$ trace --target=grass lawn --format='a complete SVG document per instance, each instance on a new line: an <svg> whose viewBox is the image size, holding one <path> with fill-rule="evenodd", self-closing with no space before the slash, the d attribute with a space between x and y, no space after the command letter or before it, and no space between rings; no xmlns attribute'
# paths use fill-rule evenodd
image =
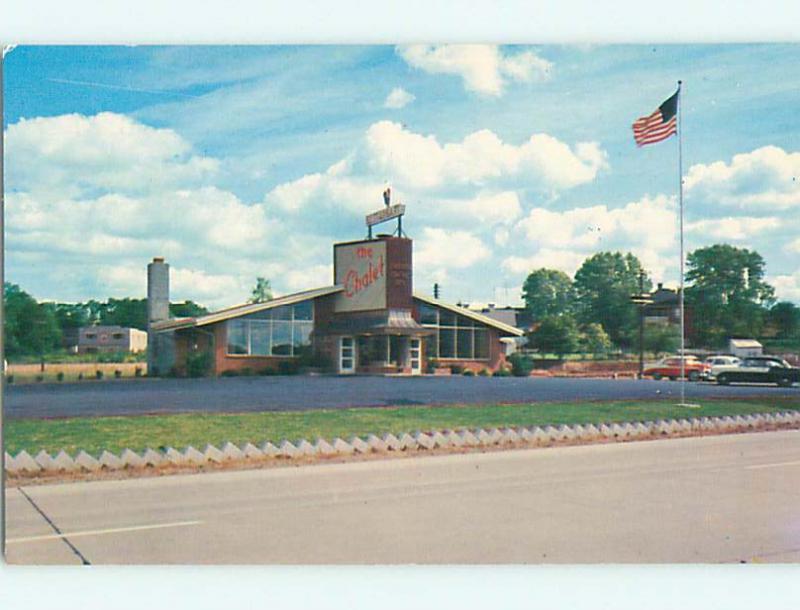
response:
<svg viewBox="0 0 800 610"><path fill-rule="evenodd" d="M105 449L116 453L127 447L136 451L169 446L180 448L189 445L199 448L209 442L218 446L227 441L236 443L289 440L343 437L359 435L408 432L452 428L483 428L647 420L776 412L789 409L800 410L800 397L783 399L730 401L714 400L700 401L701 408L679 407L668 401L631 401L497 405L427 406L315 410L302 412L273 412L238 414L190 414L52 419L48 420L32 419L7 420L4 425L5 450L14 455L23 449L33 454L41 449L53 453L63 449L74 455L80 448L95 454Z"/></svg>

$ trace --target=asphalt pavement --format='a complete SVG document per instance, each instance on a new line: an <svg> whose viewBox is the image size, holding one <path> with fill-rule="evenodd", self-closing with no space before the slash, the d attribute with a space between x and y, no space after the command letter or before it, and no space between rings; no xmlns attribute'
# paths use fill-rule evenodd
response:
<svg viewBox="0 0 800 610"><path fill-rule="evenodd" d="M667 380L564 378L507 378L450 376L398 377L373 377L300 376L296 377L258 377L179 379L154 379L15 385L5 386L4 416L8 418L31 418L197 412L232 412L287 411L327 408L422 405L541 402L546 401L656 399L675 400L680 394L680 383ZM686 382L686 395L688 399L800 396L800 388L779 388L772 386L720 386L712 384Z"/></svg>
<svg viewBox="0 0 800 610"><path fill-rule="evenodd" d="M800 430L611 444L424 457L111 481L34 486L6 490L7 558L10 563L105 564L289 564L630 563L799 562L800 553Z"/></svg>

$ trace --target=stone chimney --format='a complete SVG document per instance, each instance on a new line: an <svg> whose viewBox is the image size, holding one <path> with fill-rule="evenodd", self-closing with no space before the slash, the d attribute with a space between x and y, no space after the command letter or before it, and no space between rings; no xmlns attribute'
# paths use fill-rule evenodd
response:
<svg viewBox="0 0 800 610"><path fill-rule="evenodd" d="M156 376L166 373L169 369L172 354L171 343L171 337L164 337L152 331L150 327L153 323L169 319L169 266L162 257L155 257L147 267L147 303L148 325L148 376Z"/></svg>
<svg viewBox="0 0 800 610"><path fill-rule="evenodd" d="M148 279L147 284L148 324L159 321L165 320L169 318L169 265L165 262L164 258L159 257L155 257L152 262L148 264L147 269Z"/></svg>

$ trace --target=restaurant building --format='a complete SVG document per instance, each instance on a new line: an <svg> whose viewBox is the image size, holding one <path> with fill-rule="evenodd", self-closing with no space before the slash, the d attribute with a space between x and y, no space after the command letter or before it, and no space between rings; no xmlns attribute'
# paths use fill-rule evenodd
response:
<svg viewBox="0 0 800 610"><path fill-rule="evenodd" d="M400 224L396 235L382 235L333 245L334 272L331 285L291 294L260 303L250 303L191 318L169 318L169 264L157 257L148 266L149 374L166 375L290 372L313 369L342 374L392 374L415 375L449 367L492 372L504 366L508 339L524 334L517 328L468 309L413 292L412 240L404 236Z"/></svg>

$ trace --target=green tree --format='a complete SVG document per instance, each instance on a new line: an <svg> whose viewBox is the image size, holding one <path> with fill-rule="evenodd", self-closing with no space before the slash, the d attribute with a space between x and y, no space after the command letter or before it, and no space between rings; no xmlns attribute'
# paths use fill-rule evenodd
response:
<svg viewBox="0 0 800 610"><path fill-rule="evenodd" d="M609 352L613 345L608 335L599 323L591 323L584 326L580 335L580 346L582 351L593 354L604 354Z"/></svg>
<svg viewBox="0 0 800 610"><path fill-rule="evenodd" d="M207 314L209 309L190 300L188 300L181 303L170 303L170 311L171 315L178 318L185 317L195 317L206 314Z"/></svg>
<svg viewBox="0 0 800 610"><path fill-rule="evenodd" d="M142 299L126 298L121 299L109 298L105 304L100 308L100 318L99 323L102 325L115 325L146 330L147 326L147 300L143 298Z"/></svg>
<svg viewBox="0 0 800 610"><path fill-rule="evenodd" d="M775 330L778 337L783 339L788 338L800 337L800 308L788 301L782 301L777 303L770 309L767 317L769 323Z"/></svg>
<svg viewBox="0 0 800 610"><path fill-rule="evenodd" d="M686 279L690 285L686 291L686 301L691 306L696 338L701 345L720 346L733 336L757 336L761 334L768 307L774 302L774 288L764 281L764 260L757 252L724 244L719 244L694 250L687 258L688 269Z"/></svg>
<svg viewBox="0 0 800 610"><path fill-rule="evenodd" d="M565 354L576 352L579 346L580 336L576 322L571 316L562 315L558 316L549 316L543 319L538 327L529 336L531 345L542 352L549 353L554 353L563 358Z"/></svg>
<svg viewBox="0 0 800 610"><path fill-rule="evenodd" d="M652 353L658 356L667 353L673 353L677 352L680 345L680 332L679 328L666 324L646 324L644 331L644 350Z"/></svg>
<svg viewBox="0 0 800 610"><path fill-rule="evenodd" d="M78 328L89 325L90 319L90 310L85 304L79 303L57 303L55 306L55 313L58 324L62 331L71 328Z"/></svg>
<svg viewBox="0 0 800 610"><path fill-rule="evenodd" d="M615 344L627 347L631 346L638 325L638 314L636 306L630 300L631 295L639 293L639 275L643 268L638 258L629 253L625 254L618 252L600 252L585 260L576 273L574 283L578 307L578 317L582 324L599 323ZM645 273L644 290L649 291L652 285L650 280Z"/></svg>
<svg viewBox="0 0 800 610"><path fill-rule="evenodd" d="M522 296L527 309L535 321L545 317L555 315L570 314L574 312L575 300L575 293L572 280L567 274L559 270L540 268L530 273L523 284L522 289Z"/></svg>
<svg viewBox="0 0 800 610"><path fill-rule="evenodd" d="M36 355L45 353L60 347L61 334L56 317L56 306L51 303L44 303L40 304L31 296L15 284L4 283L4 328L5 350L6 354L11 357L22 355Z"/></svg>
<svg viewBox="0 0 800 610"><path fill-rule="evenodd" d="M270 281L263 277L257 277L256 283L251 292L251 297L249 302L254 303L260 303L272 300L273 296Z"/></svg>

